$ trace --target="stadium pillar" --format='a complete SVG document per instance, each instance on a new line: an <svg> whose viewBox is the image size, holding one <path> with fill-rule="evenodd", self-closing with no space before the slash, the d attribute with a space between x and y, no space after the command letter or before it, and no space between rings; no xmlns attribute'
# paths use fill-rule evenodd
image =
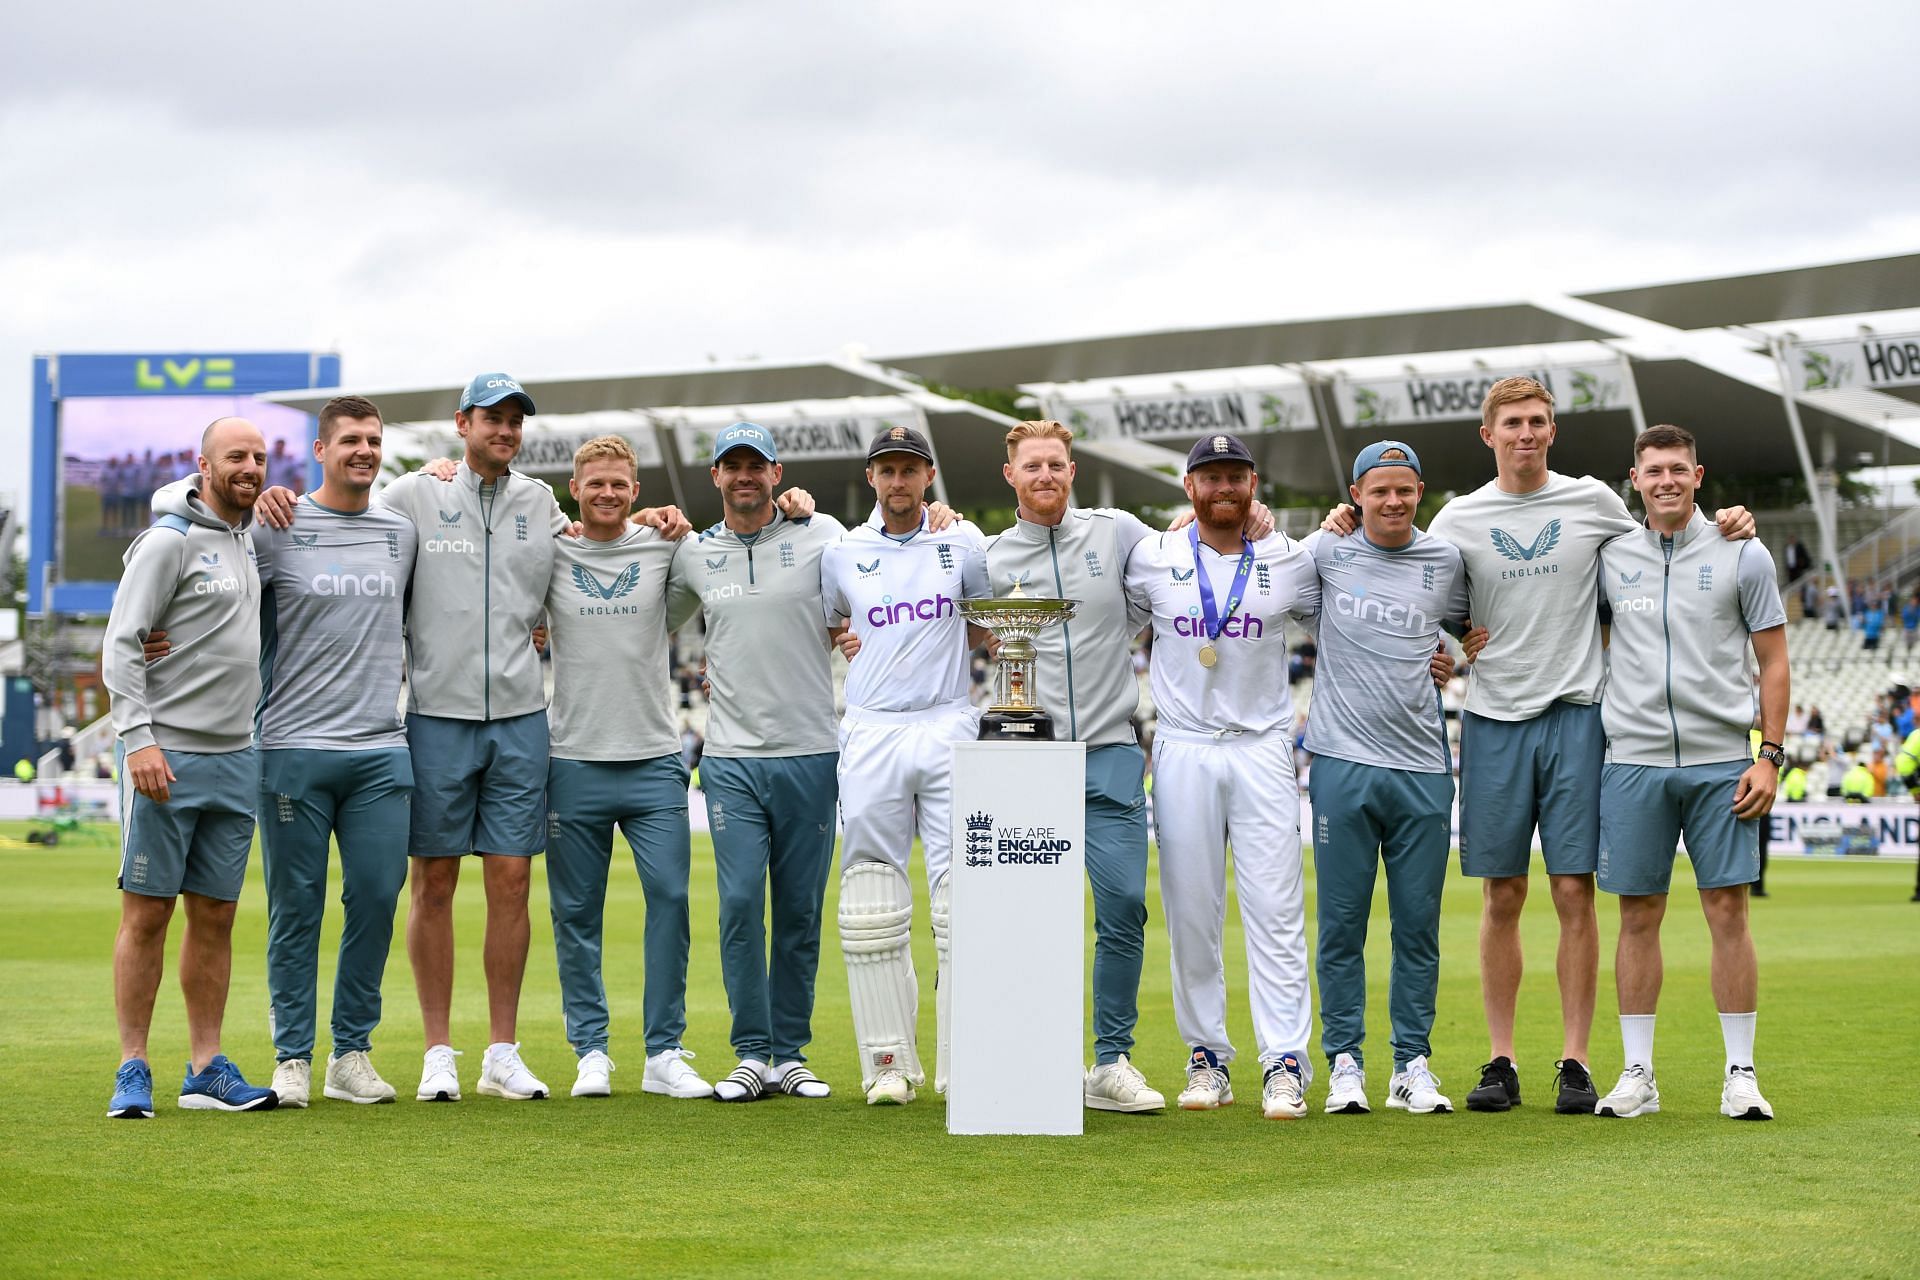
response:
<svg viewBox="0 0 1920 1280"><path fill-rule="evenodd" d="M1780 382L1780 392L1796 454L1802 470L1814 511L1821 548L1821 563L1830 580L1829 585L1840 587L1838 595L1843 615L1849 626L1852 622L1849 594L1845 588L1844 566L1840 564L1834 513L1830 496L1811 455L1800 416L1798 400L1789 360L1790 340L1785 337L1774 337L1770 344Z"/></svg>

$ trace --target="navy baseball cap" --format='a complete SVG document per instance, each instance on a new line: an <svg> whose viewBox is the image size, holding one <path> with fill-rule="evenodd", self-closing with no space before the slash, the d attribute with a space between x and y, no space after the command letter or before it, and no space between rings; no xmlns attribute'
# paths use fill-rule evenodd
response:
<svg viewBox="0 0 1920 1280"><path fill-rule="evenodd" d="M896 425L883 429L872 441L867 454L868 462L886 453L906 453L920 457L931 463L935 461L931 447L925 436L911 427Z"/></svg>
<svg viewBox="0 0 1920 1280"><path fill-rule="evenodd" d="M1192 447L1186 461L1186 472L1190 473L1201 465L1217 462L1234 462L1253 466L1256 462L1247 447L1237 436L1217 434L1203 438Z"/></svg>
<svg viewBox="0 0 1920 1280"><path fill-rule="evenodd" d="M462 393L458 407L461 412L476 407L490 407L510 398L517 398L528 415L537 413L533 400L524 390L519 382L503 372L482 373L472 379Z"/></svg>
<svg viewBox="0 0 1920 1280"><path fill-rule="evenodd" d="M1417 453L1408 445L1403 442L1392 440L1381 440L1367 446L1356 456L1352 471L1352 483L1357 484L1364 473L1374 468L1388 466L1409 466L1417 476L1421 475L1421 466ZM1387 456L1395 453L1402 456Z"/></svg>
<svg viewBox="0 0 1920 1280"><path fill-rule="evenodd" d="M736 448L748 448L758 453L769 462L778 462L776 446L770 433L761 426L746 422L736 422L726 428L715 437L712 452L712 464L717 465L723 455Z"/></svg>

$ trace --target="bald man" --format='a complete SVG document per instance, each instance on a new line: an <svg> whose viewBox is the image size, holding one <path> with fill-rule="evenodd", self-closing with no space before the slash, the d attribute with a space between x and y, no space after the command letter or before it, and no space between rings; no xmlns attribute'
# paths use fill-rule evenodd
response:
<svg viewBox="0 0 1920 1280"><path fill-rule="evenodd" d="M152 1118L153 1107L147 1036L162 972L168 927L177 901L184 900L186 920L179 965L192 1053L178 1101L183 1109L266 1111L278 1103L273 1090L250 1085L219 1047L231 962L231 930L252 840L258 779L252 740L253 716L260 692L260 588L250 530L252 510L264 480L268 449L258 428L243 418L222 418L204 432L196 474L162 488L152 499L157 520L130 546L103 643L103 671L121 756L122 917L115 943L114 985L122 1058L108 1115L118 1118ZM169 654L149 663L142 650L149 634L170 632Z"/></svg>

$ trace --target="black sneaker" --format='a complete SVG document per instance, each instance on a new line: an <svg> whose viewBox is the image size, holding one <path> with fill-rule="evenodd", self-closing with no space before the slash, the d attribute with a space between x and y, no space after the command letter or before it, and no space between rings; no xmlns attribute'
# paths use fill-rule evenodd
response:
<svg viewBox="0 0 1920 1280"><path fill-rule="evenodd" d="M1466 1105L1470 1111L1503 1112L1521 1104L1521 1098L1517 1070L1509 1058L1501 1056L1482 1066L1481 1082L1467 1094Z"/></svg>
<svg viewBox="0 0 1920 1280"><path fill-rule="evenodd" d="M1594 1115L1598 1097L1590 1073L1583 1064L1573 1059L1565 1059L1556 1063L1557 1098L1555 1106L1556 1113Z"/></svg>

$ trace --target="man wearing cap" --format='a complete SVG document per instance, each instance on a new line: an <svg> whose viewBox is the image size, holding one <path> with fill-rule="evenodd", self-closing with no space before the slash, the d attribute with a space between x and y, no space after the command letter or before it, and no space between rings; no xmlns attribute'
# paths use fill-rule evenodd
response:
<svg viewBox="0 0 1920 1280"><path fill-rule="evenodd" d="M1354 461L1350 494L1361 514L1361 529L1346 538L1320 532L1309 539L1320 586L1314 697L1304 744L1310 755L1318 934L1316 965L1322 1011L1322 1048L1331 1069L1326 1113L1367 1113L1363 1051L1366 1000L1365 947L1377 868L1385 863L1392 944L1390 1003L1394 1067L1385 1105L1420 1115L1453 1110L1429 1064L1439 969L1439 917L1452 831L1452 761L1442 706L1430 668L1443 624L1458 629L1468 614L1466 580L1458 547L1413 525L1424 487L1417 453L1402 441L1369 444Z"/></svg>
<svg viewBox="0 0 1920 1280"><path fill-rule="evenodd" d="M740 1065L714 1087L722 1101L753 1101L773 1090L795 1097L826 1098L831 1089L805 1066L818 963L823 899L832 859L838 782L829 632L823 621L820 566L824 549L846 531L831 515L790 518L773 499L782 474L774 438L764 427L743 421L720 432L713 445L710 474L723 502L723 521L678 545L668 582L668 627L677 629L699 613L705 630L708 725L701 769L719 889L721 962L732 1018L732 1043Z"/></svg>
<svg viewBox="0 0 1920 1280"><path fill-rule="evenodd" d="M1238 438L1218 434L1199 441L1188 456L1185 483L1196 519L1185 528L1141 540L1124 573L1129 602L1152 620L1151 688L1159 719L1154 745L1155 807L1162 891L1171 946L1176 1025L1191 1052L1180 1107L1205 1111L1233 1101L1228 1067L1236 1054L1226 1032L1226 988L1222 953L1227 847L1231 843L1248 957L1249 997L1263 1079L1263 1113L1274 1120L1305 1117L1311 1002L1304 924L1304 894L1285 639L1285 620L1309 618L1319 606L1319 587L1311 554L1279 532L1253 542L1242 532L1259 482L1251 454Z"/></svg>
<svg viewBox="0 0 1920 1280"><path fill-rule="evenodd" d="M979 717L969 701L968 653L985 633L974 634L958 611L958 600L989 595L984 538L966 521L939 532L928 530L925 494L934 477L934 454L924 435L909 426L884 429L870 445L866 476L878 499L874 517L829 544L821 554L821 601L827 625L848 627L843 644L854 652L846 684L847 709L839 730L839 789L843 837L839 922L867 1102L871 1105L909 1103L925 1077L916 1050L917 987L910 950L912 898L906 871L915 830L923 842L938 962L936 1090L944 1089L950 935L948 924L952 744L975 738Z"/></svg>

